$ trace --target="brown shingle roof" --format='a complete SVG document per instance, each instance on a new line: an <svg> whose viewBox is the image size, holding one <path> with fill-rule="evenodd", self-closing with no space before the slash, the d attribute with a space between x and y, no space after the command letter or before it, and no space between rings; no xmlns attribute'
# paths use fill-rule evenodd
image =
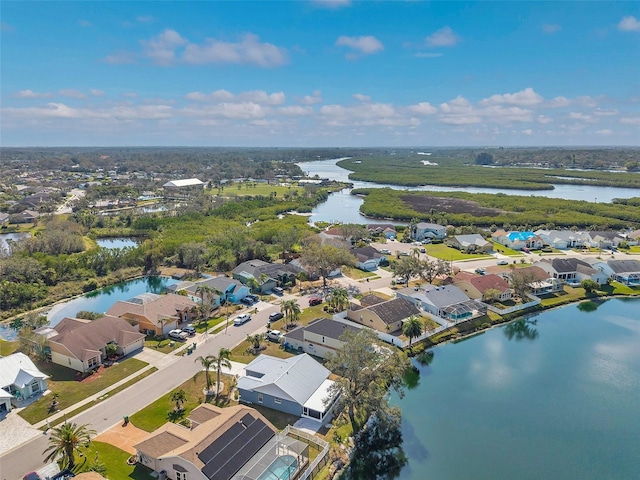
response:
<svg viewBox="0 0 640 480"><path fill-rule="evenodd" d="M188 440L168 431L164 431L151 437L136 445L135 446L136 449L145 454L152 457L157 458L175 449L188 443Z"/></svg>
<svg viewBox="0 0 640 480"><path fill-rule="evenodd" d="M165 295L160 295L153 297L147 295L144 302L136 303L137 296L128 301L118 301L105 313L108 315L121 317L127 314L133 314L141 316L145 318L158 327L159 321L166 318L177 319L177 313L195 307L197 304L185 296L170 293Z"/></svg>
<svg viewBox="0 0 640 480"><path fill-rule="evenodd" d="M75 357L83 361L93 357L100 353L100 349L105 347L107 343L114 342L120 345L127 345L140 338L144 338L144 335L126 321L115 317L105 316L86 323L79 320L66 318L60 322L62 333L50 338L50 342L60 344L67 348Z"/></svg>

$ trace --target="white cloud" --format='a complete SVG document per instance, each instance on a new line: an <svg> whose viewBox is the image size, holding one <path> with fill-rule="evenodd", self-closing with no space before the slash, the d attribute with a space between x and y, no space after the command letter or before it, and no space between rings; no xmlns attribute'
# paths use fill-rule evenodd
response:
<svg viewBox="0 0 640 480"><path fill-rule="evenodd" d="M96 89L90 89L90 91L91 95L96 96L103 96L105 95L105 91L104 90Z"/></svg>
<svg viewBox="0 0 640 480"><path fill-rule="evenodd" d="M593 113L594 115L601 116L614 116L618 114L618 110L614 109L610 109L606 110L597 108Z"/></svg>
<svg viewBox="0 0 640 480"><path fill-rule="evenodd" d="M360 55L370 55L378 52L385 49L384 48L383 44L373 36L360 36L356 37L346 36L340 36L336 41L336 46L344 46L356 51ZM357 58L357 54L351 53L346 55L349 59Z"/></svg>
<svg viewBox="0 0 640 480"><path fill-rule="evenodd" d="M574 101L575 104L586 107L594 107L596 106L596 102L592 97L588 96L581 96L575 98Z"/></svg>
<svg viewBox="0 0 640 480"><path fill-rule="evenodd" d="M264 91L252 91L242 92L236 95L226 90L218 90L207 94L199 92L192 92L185 95L186 99L202 102L252 102L262 104L275 105L279 105L284 103L286 99L284 92L278 92L269 94Z"/></svg>
<svg viewBox="0 0 640 480"><path fill-rule="evenodd" d="M585 114L581 112L572 112L569 114L569 118L572 119L590 123L594 122L593 118L591 115Z"/></svg>
<svg viewBox="0 0 640 480"><path fill-rule="evenodd" d="M302 104L309 105L320 103L323 101L321 91L317 90L312 93L312 95L306 95L299 99L298 98L298 102Z"/></svg>
<svg viewBox="0 0 640 480"><path fill-rule="evenodd" d="M640 125L640 117L624 117L620 119L620 123L627 124L636 125Z"/></svg>
<svg viewBox="0 0 640 480"><path fill-rule="evenodd" d="M30 89L21 90L11 95L15 98L25 98L23 99L32 98L48 98L53 95L49 92L35 92Z"/></svg>
<svg viewBox="0 0 640 480"><path fill-rule="evenodd" d="M86 98L86 94L78 90L74 89L63 89L59 91L59 94L64 97L74 98L78 99L82 99Z"/></svg>
<svg viewBox="0 0 640 480"><path fill-rule="evenodd" d="M358 93L355 94L351 96L357 101L362 102L369 102L371 101L371 97L370 96Z"/></svg>
<svg viewBox="0 0 640 480"><path fill-rule="evenodd" d="M459 96L449 102L445 102L440 105L440 111L439 120L443 123L451 125L468 125L480 123L499 123L524 122L531 121L533 117L533 111L515 106L506 107L496 104L482 104L479 109L474 106L465 97Z"/></svg>
<svg viewBox="0 0 640 480"><path fill-rule="evenodd" d="M640 31L640 21L633 16L626 16L618 23L618 29L621 31Z"/></svg>
<svg viewBox="0 0 640 480"><path fill-rule="evenodd" d="M321 119L329 126L338 126L342 127L347 126L353 127L366 126L386 126L390 127L399 126L414 126L420 123L417 119L401 115L392 104L372 103L361 103L356 105L346 106L334 104L321 107L320 111Z"/></svg>
<svg viewBox="0 0 640 480"><path fill-rule="evenodd" d="M553 119L545 115L541 115L538 115L537 119L538 123L543 124L547 124L553 122Z"/></svg>
<svg viewBox="0 0 640 480"><path fill-rule="evenodd" d="M121 64L130 64L135 63L135 58L134 53L123 51L106 56L102 61L105 63L114 65Z"/></svg>
<svg viewBox="0 0 640 480"><path fill-rule="evenodd" d="M570 105L571 101L567 98L563 96L557 96L547 102L547 106L554 108L557 107L565 107Z"/></svg>
<svg viewBox="0 0 640 480"><path fill-rule="evenodd" d="M544 24L543 23L542 28L543 33L550 34L556 33L556 32L560 31L562 27L558 24Z"/></svg>
<svg viewBox="0 0 640 480"><path fill-rule="evenodd" d="M311 115L314 111L312 107L306 106L301 106L297 105L295 106L291 106L279 107L276 111L284 115L291 116L306 116Z"/></svg>
<svg viewBox="0 0 640 480"><path fill-rule="evenodd" d="M612 130L608 129L601 129L603 130L598 130L594 133L601 135L610 135L614 133Z"/></svg>
<svg viewBox="0 0 640 480"><path fill-rule="evenodd" d="M202 45L190 43L186 46L182 59L185 63L194 64L226 64L245 64L263 67L273 67L285 64L289 61L285 50L272 44L260 42L259 37L253 34L247 34L238 42L226 42L208 38Z"/></svg>
<svg viewBox="0 0 640 480"><path fill-rule="evenodd" d="M176 55L176 49L187 44L189 42L176 31L171 29L165 29L162 33L148 40L141 41L145 56L149 57L158 65L166 66L170 65L174 62Z"/></svg>
<svg viewBox="0 0 640 480"><path fill-rule="evenodd" d="M523 133L526 135L532 135L533 131L532 129L526 129L522 130L522 134Z"/></svg>
<svg viewBox="0 0 640 480"><path fill-rule="evenodd" d="M318 7L331 9L335 9L345 7L351 5L351 0L312 0L312 3Z"/></svg>
<svg viewBox="0 0 640 480"><path fill-rule="evenodd" d="M438 111L437 107L433 106L428 102L419 102L421 103L414 104L407 107L409 111L415 114L422 115L428 115L436 113Z"/></svg>
<svg viewBox="0 0 640 480"><path fill-rule="evenodd" d="M413 56L420 58L436 58L441 57L445 54L437 52L418 52Z"/></svg>
<svg viewBox="0 0 640 480"><path fill-rule="evenodd" d="M491 97L484 99L479 102L479 105L483 106L503 104L522 106L533 106L542 103L543 97L535 92L531 87L512 94L492 95Z"/></svg>
<svg viewBox="0 0 640 480"><path fill-rule="evenodd" d="M189 106L180 111L188 116L199 116L216 117L229 119L244 120L262 118L267 114L262 106L256 103L250 102L243 102L241 103L224 103L202 106Z"/></svg>
<svg viewBox="0 0 640 480"><path fill-rule="evenodd" d="M432 47L441 47L454 46L461 41L459 36L455 34L451 28L446 26L426 37L425 41L427 46Z"/></svg>

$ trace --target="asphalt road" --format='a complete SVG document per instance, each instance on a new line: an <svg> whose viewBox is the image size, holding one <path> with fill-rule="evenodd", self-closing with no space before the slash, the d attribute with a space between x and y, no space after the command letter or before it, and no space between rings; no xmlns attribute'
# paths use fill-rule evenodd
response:
<svg viewBox="0 0 640 480"><path fill-rule="evenodd" d="M133 414L194 376L198 372L202 370L201 364L194 361L198 356L216 355L221 347L231 349L243 341L248 334L265 331L269 313L280 310L278 306L262 304L258 313L252 315L252 320L241 326L233 326L232 321L235 316L231 316L227 330L214 335L201 336L195 352L189 356L184 356L125 390L74 417L73 422L79 424L87 424L99 434L117 424L122 424L123 416ZM0 480L20 480L25 473L39 469L44 465L42 452L48 447L48 436L44 434L0 456ZM300 298L299 302L302 308L308 306L308 301Z"/></svg>

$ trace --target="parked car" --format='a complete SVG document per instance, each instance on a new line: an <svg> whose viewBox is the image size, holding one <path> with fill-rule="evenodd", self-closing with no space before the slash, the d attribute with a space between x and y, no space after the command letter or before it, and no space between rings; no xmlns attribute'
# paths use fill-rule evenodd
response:
<svg viewBox="0 0 640 480"><path fill-rule="evenodd" d="M277 286L272 288L272 293L276 295L280 296L284 294L284 289L282 289L282 288Z"/></svg>
<svg viewBox="0 0 640 480"><path fill-rule="evenodd" d="M309 300L309 306L313 306L321 304L323 301L324 300L320 297L310 297Z"/></svg>
<svg viewBox="0 0 640 480"><path fill-rule="evenodd" d="M387 255L390 255L391 253L392 252L388 249L380 249L380 253Z"/></svg>
<svg viewBox="0 0 640 480"><path fill-rule="evenodd" d="M187 335L192 336L196 334L196 330L192 325L188 325L183 328L182 329L183 332L189 334Z"/></svg>
<svg viewBox="0 0 640 480"><path fill-rule="evenodd" d="M420 249L420 253L426 253L426 249L423 247L421 248Z"/></svg>
<svg viewBox="0 0 640 480"><path fill-rule="evenodd" d="M271 330L267 332L267 339L271 341L278 342L279 342L283 335L281 331L277 330Z"/></svg>
<svg viewBox="0 0 640 480"><path fill-rule="evenodd" d="M232 321L235 326L239 326L251 320L251 315L247 313L242 313L244 314L241 314Z"/></svg>
<svg viewBox="0 0 640 480"><path fill-rule="evenodd" d="M485 269L481 268L477 268L476 270L475 268L475 273L479 274L480 275L485 275L486 272Z"/></svg>
<svg viewBox="0 0 640 480"><path fill-rule="evenodd" d="M403 251L404 252L400 252L399 255L402 256L408 256L410 255L409 252Z"/></svg>
<svg viewBox="0 0 640 480"><path fill-rule="evenodd" d="M510 263L506 260L499 260L497 263L497 265L502 266L508 265Z"/></svg>
<svg viewBox="0 0 640 480"><path fill-rule="evenodd" d="M281 312L274 312L269 315L269 321L272 322L276 321L284 317L284 314Z"/></svg>
<svg viewBox="0 0 640 480"><path fill-rule="evenodd" d="M189 335L181 330L179 329L173 329L175 330L171 330L168 334L169 337L176 340L183 341L187 340Z"/></svg>
<svg viewBox="0 0 640 480"><path fill-rule="evenodd" d="M23 480L41 480L41 478L37 472L33 471L28 473L23 476Z"/></svg>
<svg viewBox="0 0 640 480"><path fill-rule="evenodd" d="M257 295L251 294L249 295L247 295L246 298L250 298L255 303L259 302L260 300L260 299Z"/></svg>
<svg viewBox="0 0 640 480"><path fill-rule="evenodd" d="M405 284L407 283L407 279L404 277L397 277L395 280L396 284Z"/></svg>
<svg viewBox="0 0 640 480"><path fill-rule="evenodd" d="M240 302L248 306L252 306L254 302L252 298L249 298L248 296L241 299Z"/></svg>

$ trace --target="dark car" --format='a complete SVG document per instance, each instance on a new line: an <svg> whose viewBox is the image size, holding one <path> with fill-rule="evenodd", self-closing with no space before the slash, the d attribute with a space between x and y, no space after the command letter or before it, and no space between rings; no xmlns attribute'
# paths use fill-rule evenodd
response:
<svg viewBox="0 0 640 480"><path fill-rule="evenodd" d="M260 299L257 295L251 294L249 295L247 295L246 298L250 298L254 303L256 303L260 301Z"/></svg>
<svg viewBox="0 0 640 480"><path fill-rule="evenodd" d="M23 476L23 480L41 480L41 478L37 472L30 472Z"/></svg>
<svg viewBox="0 0 640 480"><path fill-rule="evenodd" d="M195 335L196 334L196 330L193 326L189 325L185 326L187 327L182 328L182 331L186 333L191 336Z"/></svg>
<svg viewBox="0 0 640 480"><path fill-rule="evenodd" d="M245 297L241 299L240 302L248 306L252 306L254 302L253 299L252 299L248 297Z"/></svg>
<svg viewBox="0 0 640 480"><path fill-rule="evenodd" d="M276 321L284 317L284 314L281 312L274 312L269 315L269 321L271 322Z"/></svg>
<svg viewBox="0 0 640 480"><path fill-rule="evenodd" d="M321 304L323 301L324 300L320 297L310 297L309 300L309 306L313 306Z"/></svg>

